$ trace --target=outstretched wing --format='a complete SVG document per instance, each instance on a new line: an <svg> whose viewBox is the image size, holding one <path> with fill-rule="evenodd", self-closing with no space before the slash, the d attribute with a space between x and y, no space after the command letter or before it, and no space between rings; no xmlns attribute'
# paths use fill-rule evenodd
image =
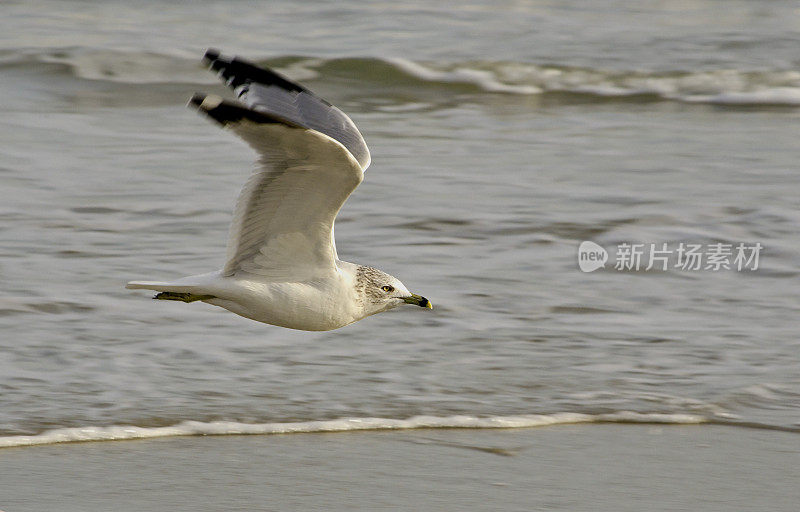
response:
<svg viewBox="0 0 800 512"><path fill-rule="evenodd" d="M365 141L353 122L345 113L302 86L293 82L271 70L258 67L247 61L237 58L228 58L221 56L217 50L209 49L202 60L213 70L234 90L239 100L249 108L277 116L303 127L321 132L339 142L349 151L360 165L363 171L370 165L370 154Z"/></svg>
<svg viewBox="0 0 800 512"><path fill-rule="evenodd" d="M224 275L231 275L243 271L273 280L307 280L336 271L337 256L333 234L333 225L336 215L347 198L363 179L363 170L369 162L369 153L358 130L345 114L299 86L271 72L236 59L224 60L217 55L210 66L228 64L222 74L246 103L224 100L217 96L196 94L190 102L225 128L230 129L258 152L258 166L245 185L238 199L230 231ZM257 96L240 92L245 83L250 91L263 91ZM360 141L352 150L334 136L345 138L348 144ZM353 152L361 154L360 161Z"/></svg>

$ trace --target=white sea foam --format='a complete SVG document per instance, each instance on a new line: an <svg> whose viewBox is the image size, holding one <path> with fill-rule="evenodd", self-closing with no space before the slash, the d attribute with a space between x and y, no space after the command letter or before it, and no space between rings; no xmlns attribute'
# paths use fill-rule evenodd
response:
<svg viewBox="0 0 800 512"><path fill-rule="evenodd" d="M800 71L779 69L756 71L732 69L660 72L636 71L619 71L507 61L414 61L403 58L344 58L326 59L314 57L272 56L264 62L258 54L245 57L273 66L295 80L310 81L328 73L344 76L368 88L375 86L374 93L380 95L383 85L371 83L374 79L384 80L389 73L392 84L425 88L425 83L437 86L458 88L455 92L463 92L465 87L485 92L522 95L577 94L609 98L624 98L644 95L667 101L737 105L800 106ZM56 63L66 66L74 76L84 79L137 84L156 83L215 83L216 79L199 65L197 56L180 50L165 50L161 52L143 52L81 47L11 50L0 52L0 66L32 62Z"/></svg>
<svg viewBox="0 0 800 512"><path fill-rule="evenodd" d="M795 88L789 87L777 87L753 91L733 92L724 92L719 94L706 96L689 96L684 100L692 102L738 105L800 105L800 87Z"/></svg>
<svg viewBox="0 0 800 512"><path fill-rule="evenodd" d="M568 93L594 95L606 98L649 95L666 100L699 103L742 105L800 105L800 72L782 70L758 72L732 70L662 73L630 72L613 72L595 69L570 68L506 62L460 65L428 63L422 64L402 59L389 59L390 63L405 73L422 80L432 82L471 84L485 91L520 94Z"/></svg>
<svg viewBox="0 0 800 512"><path fill-rule="evenodd" d="M529 84L512 84L500 82L496 73L491 70L474 69L467 66L458 66L451 69L438 69L420 64L406 59L392 58L386 60L403 72L420 79L431 82L466 84L474 85L488 92L499 92L521 94L538 94L542 92L542 88Z"/></svg>
<svg viewBox="0 0 800 512"><path fill-rule="evenodd" d="M283 423L257 423L253 424L228 421L205 422L185 421L172 426L158 427L114 426L92 426L49 430L36 435L0 436L0 448L78 442L147 439L161 437L193 436L256 435L337 432L375 430L444 429L450 428L471 429L493 429L526 428L558 425L600 423L672 424L678 425L707 423L709 419L702 416L686 414L641 413L625 411L605 414L559 413L544 415L525 415L482 417L470 416L417 416L406 419L376 418L371 417Z"/></svg>
<svg viewBox="0 0 800 512"><path fill-rule="evenodd" d="M145 52L78 48L71 49L44 51L35 56L36 60L47 63L63 64L69 67L75 76L89 80L101 80L113 82L139 84L162 83L182 83L205 84L216 83L216 77L210 76L199 64L196 56L192 55Z"/></svg>

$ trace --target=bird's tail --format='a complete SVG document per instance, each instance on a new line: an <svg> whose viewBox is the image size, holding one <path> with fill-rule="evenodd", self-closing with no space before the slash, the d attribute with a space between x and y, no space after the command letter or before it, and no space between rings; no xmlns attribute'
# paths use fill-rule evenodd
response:
<svg viewBox="0 0 800 512"><path fill-rule="evenodd" d="M162 300L172 300L186 302L191 302L209 300L217 297L203 292L195 285L191 285L176 283L149 281L131 281L126 284L126 288L131 289L143 289L154 290L160 292L152 298Z"/></svg>

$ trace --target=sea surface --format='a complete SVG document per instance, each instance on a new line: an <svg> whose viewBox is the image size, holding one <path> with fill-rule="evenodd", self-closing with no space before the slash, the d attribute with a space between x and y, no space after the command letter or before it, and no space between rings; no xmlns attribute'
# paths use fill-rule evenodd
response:
<svg viewBox="0 0 800 512"><path fill-rule="evenodd" d="M149 2L3 1L0 16L0 446L189 435L458 427L476 429L595 423L722 424L782 430L797 462L800 421L800 52L800 9L795 1L707 1L297 2ZM248 146L184 107L194 91L228 93L198 61L209 46L270 66L307 86L351 115L369 145L373 159L364 182L345 205L335 225L340 258L384 269L433 302L434 311L403 307L332 332L308 333L259 324L205 304L156 303L148 292L124 290L128 279L166 279L214 270L223 264L228 223L236 196L255 160ZM613 250L624 243L763 246L756 269L616 269ZM586 274L577 267L580 242L593 241L612 253L606 267Z"/></svg>

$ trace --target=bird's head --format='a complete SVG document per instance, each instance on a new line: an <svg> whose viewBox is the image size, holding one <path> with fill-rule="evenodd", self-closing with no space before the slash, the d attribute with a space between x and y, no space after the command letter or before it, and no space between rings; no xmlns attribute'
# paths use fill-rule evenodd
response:
<svg viewBox="0 0 800 512"><path fill-rule="evenodd" d="M411 304L425 308L432 309L432 304L424 297L410 292L400 280L386 273L371 267L359 266L356 275L356 283L363 301L365 313L370 315L385 311L403 304Z"/></svg>

